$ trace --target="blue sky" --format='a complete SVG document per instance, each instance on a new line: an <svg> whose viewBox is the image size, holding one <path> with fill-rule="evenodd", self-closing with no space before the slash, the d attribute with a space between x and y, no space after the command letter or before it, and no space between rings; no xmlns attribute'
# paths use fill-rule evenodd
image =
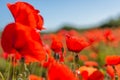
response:
<svg viewBox="0 0 120 80"><path fill-rule="evenodd" d="M29 3L33 5L36 9L40 10L42 16L44 17L45 23L44 25L46 29L46 31L55 30L57 29L64 24L72 24L78 27L83 28L82 26L85 25L90 26L88 25L94 24L92 25L97 24L111 17L112 17L116 16L120 14L120 0L21 0ZM0 0L0 29L3 29L5 25L7 25L9 23L14 21L12 16L7 7L6 6L7 3L13 3L17 1L18 0Z"/></svg>

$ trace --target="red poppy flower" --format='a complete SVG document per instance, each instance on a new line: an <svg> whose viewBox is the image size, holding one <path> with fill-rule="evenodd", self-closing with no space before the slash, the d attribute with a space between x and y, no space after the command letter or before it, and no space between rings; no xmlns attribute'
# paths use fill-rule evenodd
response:
<svg viewBox="0 0 120 80"><path fill-rule="evenodd" d="M52 64L52 65L48 70L48 80L78 80L76 78L70 69L66 66L63 64L56 63Z"/></svg>
<svg viewBox="0 0 120 80"><path fill-rule="evenodd" d="M94 52L92 52L91 54L90 52L90 57L95 60L98 58L98 54Z"/></svg>
<svg viewBox="0 0 120 80"><path fill-rule="evenodd" d="M104 80L104 76L103 73L98 70L94 72L88 77L88 80Z"/></svg>
<svg viewBox="0 0 120 80"><path fill-rule="evenodd" d="M83 80L88 80L88 77L93 73L96 71L97 71L97 69L93 67L81 66L78 70L80 71L80 75L81 75Z"/></svg>
<svg viewBox="0 0 120 80"><path fill-rule="evenodd" d="M83 61L87 61L88 59L88 57L84 54L80 54L79 57L80 60Z"/></svg>
<svg viewBox="0 0 120 80"><path fill-rule="evenodd" d="M111 65L115 65L120 64L120 56L116 55L111 55L113 56L107 56L106 59L106 64Z"/></svg>
<svg viewBox="0 0 120 80"><path fill-rule="evenodd" d="M76 37L74 36L66 35L66 42L68 50L71 51L78 53L83 49L89 45L90 44L86 41L84 40L86 39Z"/></svg>
<svg viewBox="0 0 120 80"><path fill-rule="evenodd" d="M2 56L1 57L5 59L9 58L8 57L8 54L6 53L2 53Z"/></svg>
<svg viewBox="0 0 120 80"><path fill-rule="evenodd" d="M31 56L31 59L34 58L39 61L41 61L45 59L46 57L46 52L43 47L43 46L39 33L35 30L36 28L40 30L44 27L42 27L43 25L43 19L41 15L39 15L39 11L35 9L34 8L33 6L25 2L17 2L14 4L9 4L7 5L11 12L15 20L15 23L8 24L5 28L2 34L2 38L1 42L2 44L3 50L8 53L13 54L19 53L21 56L22 57L26 58L25 60L29 59Z"/></svg>
<svg viewBox="0 0 120 80"><path fill-rule="evenodd" d="M68 32L71 36L75 36L80 34L75 30L71 30Z"/></svg>
<svg viewBox="0 0 120 80"><path fill-rule="evenodd" d="M20 33L18 30L17 32L18 34L16 40L15 46L17 49L18 51L19 49L20 54L24 56L27 56L28 55L34 58L35 58L40 61L45 59L46 57L46 52L43 47L42 42L43 41L38 40L40 39L36 40L35 41L36 37L34 40L33 35L30 34L33 32L33 29L28 30L30 29L26 30L27 29L23 30L25 28L21 29L23 27L21 25L17 25L20 26L22 27L18 29L20 29ZM36 31L36 34L34 31L34 35L37 37L39 37L39 36ZM22 38L22 36L24 40L22 40L23 42L21 43L20 39ZM22 30L24 34L22 35L20 34L21 32ZM21 44L23 43L23 47Z"/></svg>
<svg viewBox="0 0 120 80"><path fill-rule="evenodd" d="M17 2L13 4L7 4L7 5L13 16L15 20L15 22L17 22L21 24L26 25L28 27L36 28L40 30L43 29L43 25L44 21L41 15L39 15L39 11L37 10L31 5L26 2Z"/></svg>
<svg viewBox="0 0 120 80"><path fill-rule="evenodd" d="M97 70L97 69L93 67L81 66L79 69L80 72L87 71L88 72L88 76L89 76L94 72Z"/></svg>
<svg viewBox="0 0 120 80"><path fill-rule="evenodd" d="M85 61L84 65L89 66L91 66L98 67L98 63L94 61Z"/></svg>
<svg viewBox="0 0 120 80"><path fill-rule="evenodd" d="M116 65L115 64L115 69L116 73L120 78L120 64Z"/></svg>
<svg viewBox="0 0 120 80"><path fill-rule="evenodd" d="M87 71L83 71L81 72L82 80L88 80L88 72Z"/></svg>
<svg viewBox="0 0 120 80"><path fill-rule="evenodd" d="M107 28L104 32L104 36L106 39L110 41L114 41L115 40L115 36L113 35L112 30L108 29Z"/></svg>
<svg viewBox="0 0 120 80"><path fill-rule="evenodd" d="M51 49L56 53L61 52L62 51L63 45L61 41L58 39L60 38L54 37L52 39Z"/></svg>
<svg viewBox="0 0 120 80"><path fill-rule="evenodd" d="M8 24L5 28L3 32L2 31L1 43L3 50L8 53L13 53L11 52L15 51L12 44L13 44L14 40L13 36L16 34L14 26L16 25L14 24Z"/></svg>
<svg viewBox="0 0 120 80"><path fill-rule="evenodd" d="M55 35L53 38L52 36L52 40L51 49L56 53L54 54L58 54L60 59L60 62L63 62L64 60L64 58L63 53L64 55L62 48L63 50L63 45L61 41L59 39L59 37L58 39Z"/></svg>
<svg viewBox="0 0 120 80"><path fill-rule="evenodd" d="M113 79L115 76L115 71L112 66L108 65L106 66L106 70L109 76Z"/></svg>
<svg viewBox="0 0 120 80"><path fill-rule="evenodd" d="M100 30L96 29L91 30L87 31L84 33L84 34L87 39L89 40L90 44L94 43L98 42L96 43L103 41L104 42L105 41L105 37L103 36L103 32L99 29Z"/></svg>
<svg viewBox="0 0 120 80"><path fill-rule="evenodd" d="M69 62L73 62L74 58L72 55L69 55L67 59Z"/></svg>
<svg viewBox="0 0 120 80"><path fill-rule="evenodd" d="M44 79L35 75L31 74L30 76L29 74L29 80L42 80Z"/></svg>
<svg viewBox="0 0 120 80"><path fill-rule="evenodd" d="M46 59L46 51L44 50L42 45L41 45L37 42L35 42L31 40L32 41L29 41L24 47L23 46L21 51L21 49L19 50L21 55L26 58L28 57L26 56L31 56L33 58L37 59L38 61L42 61ZM32 60L31 61L32 63Z"/></svg>
<svg viewBox="0 0 120 80"><path fill-rule="evenodd" d="M30 34L32 39L38 42L42 45L43 45L43 43L41 39L40 33L38 32L34 29L32 30L31 28Z"/></svg>
<svg viewBox="0 0 120 80"><path fill-rule="evenodd" d="M8 25L7 25L4 30L2 34L1 40L1 44L4 51L8 53L13 54L19 53L20 55L24 57L28 56L32 56L31 57L36 59L40 61L45 59L46 58L46 54L45 54L46 52L43 48L42 44L40 43L43 43L39 41L41 40L36 39L38 40L34 39L34 38L32 34L30 33L33 32L33 29L25 26L21 24L17 23L12 23ZM39 35L34 35L37 36L39 37ZM34 33L37 34L37 33L38 32Z"/></svg>
<svg viewBox="0 0 120 80"><path fill-rule="evenodd" d="M93 33L96 33L92 31L86 31L84 34L86 38L87 38L90 43L91 44L95 42L97 42L97 35Z"/></svg>
<svg viewBox="0 0 120 80"><path fill-rule="evenodd" d="M60 53L60 62L64 62L64 53L60 52L59 55Z"/></svg>
<svg viewBox="0 0 120 80"><path fill-rule="evenodd" d="M42 66L45 68L49 68L54 62L55 64L55 59L54 58L50 56L47 61L42 64Z"/></svg>

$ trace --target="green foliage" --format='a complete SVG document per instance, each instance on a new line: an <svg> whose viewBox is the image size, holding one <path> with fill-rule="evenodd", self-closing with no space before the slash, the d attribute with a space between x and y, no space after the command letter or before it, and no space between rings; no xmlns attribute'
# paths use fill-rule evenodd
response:
<svg viewBox="0 0 120 80"><path fill-rule="evenodd" d="M60 29L69 30L77 30L79 29L75 28L75 26L69 25L65 25Z"/></svg>
<svg viewBox="0 0 120 80"><path fill-rule="evenodd" d="M120 27L120 17L114 19L113 18L104 23L100 25L100 28L107 28L105 27L111 28Z"/></svg>

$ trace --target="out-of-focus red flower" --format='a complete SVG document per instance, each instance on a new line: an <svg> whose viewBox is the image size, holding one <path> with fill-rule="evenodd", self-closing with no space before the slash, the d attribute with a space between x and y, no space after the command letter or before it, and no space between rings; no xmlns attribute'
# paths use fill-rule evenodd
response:
<svg viewBox="0 0 120 80"><path fill-rule="evenodd" d="M52 67L49 67L48 72L48 80L77 80L73 73L68 67L63 64L57 63L55 63L50 66Z"/></svg>
<svg viewBox="0 0 120 80"><path fill-rule="evenodd" d="M19 53L21 56L22 57L30 56L40 61L45 59L46 57L46 52L43 48L42 43L40 40L34 38L32 33L30 33L34 31L35 33L34 29L30 28L18 23L10 23L12 24L8 24L5 28L2 34L1 40L1 44L4 51L10 54L14 54ZM35 35L36 34L35 36L39 37L38 33L36 31Z"/></svg>
<svg viewBox="0 0 120 80"><path fill-rule="evenodd" d="M79 69L80 72L87 71L88 72L88 76L90 76L93 72L97 70L97 69L93 67L81 66Z"/></svg>
<svg viewBox="0 0 120 80"><path fill-rule="evenodd" d="M60 42L59 38L54 35L53 37L52 35L52 39L51 48L55 53L53 54L58 55L59 55L59 58L60 62L64 62L64 56L63 45L61 41Z"/></svg>
<svg viewBox="0 0 120 80"><path fill-rule="evenodd" d="M104 76L103 73L98 70L94 72L88 77L88 80L104 80Z"/></svg>
<svg viewBox="0 0 120 80"><path fill-rule="evenodd" d="M116 65L115 64L115 69L116 73L120 78L120 64Z"/></svg>
<svg viewBox="0 0 120 80"><path fill-rule="evenodd" d="M93 59L97 59L98 55L99 54L92 52L94 53L90 53L90 57Z"/></svg>
<svg viewBox="0 0 120 80"><path fill-rule="evenodd" d="M10 54L3 52L5 53L2 53L1 57L7 60L8 59L12 61L12 66L15 66L19 64L18 61L20 58L21 60L21 55L17 52Z"/></svg>
<svg viewBox="0 0 120 80"><path fill-rule="evenodd" d="M91 44L95 42L97 42L97 38L96 34L93 34L96 32L90 31L86 31L84 34L86 38L87 38L90 43Z"/></svg>
<svg viewBox="0 0 120 80"><path fill-rule="evenodd" d="M80 60L83 61L87 61L88 59L88 57L86 55L82 54L80 54L79 57Z"/></svg>
<svg viewBox="0 0 120 80"><path fill-rule="evenodd" d="M96 43L103 41L101 42L105 42L105 36L104 38L103 33L101 29L94 29L87 31L84 33L85 37L89 40L90 44L94 43L98 42Z"/></svg>
<svg viewBox="0 0 120 80"><path fill-rule="evenodd" d="M98 67L98 63L94 61L85 61L84 64L85 66L89 66Z"/></svg>
<svg viewBox="0 0 120 80"><path fill-rule="evenodd" d="M5 59L9 58L8 57L8 53L2 53L2 56L1 57Z"/></svg>
<svg viewBox="0 0 120 80"><path fill-rule="evenodd" d="M120 64L120 56L116 55L111 55L113 56L106 56L106 59L105 60L107 65L115 65Z"/></svg>
<svg viewBox="0 0 120 80"><path fill-rule="evenodd" d="M59 52L60 57L59 61L62 62L64 62L64 54L61 50L61 52Z"/></svg>
<svg viewBox="0 0 120 80"><path fill-rule="evenodd" d="M72 51L78 53L82 50L90 44L86 41L84 40L86 39L76 37L74 36L66 35L66 44L69 51Z"/></svg>
<svg viewBox="0 0 120 80"><path fill-rule="evenodd" d="M113 35L112 30L108 29L107 28L104 32L104 35L106 39L110 41L114 41L115 40L115 36Z"/></svg>
<svg viewBox="0 0 120 80"><path fill-rule="evenodd" d="M88 80L88 76L89 78L88 73L87 71L83 71L81 72L82 80Z"/></svg>
<svg viewBox="0 0 120 80"><path fill-rule="evenodd" d="M57 35L60 35L64 37L66 33L67 35L68 31L63 29L60 30L57 32Z"/></svg>
<svg viewBox="0 0 120 80"><path fill-rule="evenodd" d="M30 27L39 29L39 30L43 29L43 25L44 21L42 17L39 13L40 12L33 7L33 6L26 2L17 2L13 4L8 3L7 5L12 14L14 18L15 22L17 22L21 24L26 25L26 27Z"/></svg>
<svg viewBox="0 0 120 80"><path fill-rule="evenodd" d="M42 64L42 66L45 68L49 68L54 62L55 64L55 59L53 57L49 57L47 61Z"/></svg>
<svg viewBox="0 0 120 80"><path fill-rule="evenodd" d="M91 67L81 66L79 69L80 73L82 77L82 80L103 80L104 79L104 75L98 70L95 68Z"/></svg>
<svg viewBox="0 0 120 80"><path fill-rule="evenodd" d="M56 53L61 52L62 51L63 45L61 41L58 39L60 38L54 37L52 39L51 49Z"/></svg>
<svg viewBox="0 0 120 80"><path fill-rule="evenodd" d="M75 30L70 30L68 33L72 36L78 36L80 34Z"/></svg>
<svg viewBox="0 0 120 80"><path fill-rule="evenodd" d="M106 66L106 70L109 76L113 79L115 76L115 71L112 66L108 65Z"/></svg>
<svg viewBox="0 0 120 80"><path fill-rule="evenodd" d="M69 55L67 59L68 61L73 62L74 58L74 56L70 55Z"/></svg>
<svg viewBox="0 0 120 80"><path fill-rule="evenodd" d="M42 80L44 79L35 75L31 74L30 76L29 74L29 80Z"/></svg>

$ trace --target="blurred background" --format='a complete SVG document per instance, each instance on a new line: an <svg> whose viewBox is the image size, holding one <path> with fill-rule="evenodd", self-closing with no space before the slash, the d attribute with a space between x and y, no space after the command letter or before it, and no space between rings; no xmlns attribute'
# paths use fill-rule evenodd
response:
<svg viewBox="0 0 120 80"><path fill-rule="evenodd" d="M100 71L102 75L103 75L104 80L115 80L119 78L118 80L120 80L120 27L120 0L0 0L0 32L2 33L3 30L6 25L14 21L13 17L6 5L8 3L14 3L17 1L24 1L33 5L36 9L40 10L40 14L43 16L44 20L44 25L46 29L41 31L40 34L40 38L34 34L38 34L36 33L31 34L31 32L25 32L28 30L23 30L23 34L17 34L21 32L20 31L15 35L10 33L10 35L11 36L7 35L4 39L0 37L0 41L4 44L4 42L6 46L5 50L12 46L13 50L10 51L12 51L15 49L15 53L16 53L22 56L18 62L19 64L19 62L23 64L25 59L26 61L27 59L27 55L24 59L23 57L24 57L23 53L27 53L31 55L34 59L35 57L30 53L33 49L33 52L37 52L37 48L41 47L41 43L44 42L43 43L42 47L39 52L44 48L49 57L54 57L54 59L63 61L63 63L69 67L75 74L75 67L80 68L83 66L91 67L91 66L95 69ZM10 78L13 73L12 70L13 69L14 72L14 68L9 68L9 64L11 67L11 62L13 62L13 67L15 62L14 57L16 57L16 54L12 56L7 52L3 51L3 44L2 47L0 42L0 77L3 73L3 76L10 77L5 75L11 71ZM27 66L29 70L26 70L26 65L25 68L26 73L29 73L37 75L47 79L46 73L50 71L48 71L42 68L42 66L38 64L34 63ZM20 69L20 71L18 74L22 75L24 71L21 71L21 70L24 66L20 64L21 66L18 65L16 68ZM93 74L95 73L91 73L91 69L90 68L90 72L93 76L93 78L96 77L94 80L97 80L102 77L99 77ZM61 53L55 52L55 49L59 49L60 46ZM14 46L20 44L20 48L14 48L16 47ZM112 73L108 73L108 71L106 70L113 70ZM38 44L38 40L42 40L40 44ZM77 75L78 77L82 77L81 72L79 72L81 76L78 76L78 72ZM33 59L28 57L28 61ZM13 29L10 29L10 32L13 31ZM11 80L13 79L3 79L6 80ZM9 34L8 32L6 30L6 34ZM33 45L34 46L36 47L32 49ZM113 68L109 69L109 66ZM38 45L36 45L32 44L34 43ZM87 60L89 62L86 64ZM45 33L46 34L41 34L41 33ZM16 77L19 76L19 75L16 75ZM18 44L17 44L17 40L18 40ZM107 64L107 60L108 58L108 62ZM85 73L88 75L89 73ZM23 52L21 55L22 50ZM16 37L19 36L20 35L20 37ZM25 49L26 52L24 52ZM36 53L35 56L37 56ZM23 80L25 80L24 77ZM9 44L6 43L8 42ZM22 48L21 46L22 43ZM15 74L17 73L16 71ZM53 79L48 79L51 80Z"/></svg>
<svg viewBox="0 0 120 80"><path fill-rule="evenodd" d="M0 30L2 31L6 24L7 25L9 23L14 21L12 16L6 5L8 3L13 3L17 1L24 1L29 3L33 5L36 9L40 10L41 15L43 16L45 21L44 25L46 29L42 32L49 32L58 30L62 28L67 29L73 28L78 29L86 29L100 27L118 27L120 24L120 4L119 6L120 0L91 0L93 1L87 0L52 0L0 0Z"/></svg>

